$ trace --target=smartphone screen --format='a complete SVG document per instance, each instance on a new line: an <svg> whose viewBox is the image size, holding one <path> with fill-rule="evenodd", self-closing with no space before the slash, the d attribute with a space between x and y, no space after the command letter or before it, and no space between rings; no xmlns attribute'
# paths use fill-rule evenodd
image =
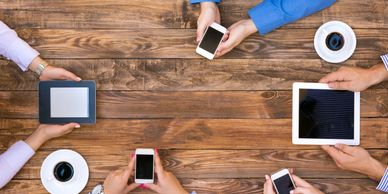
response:
<svg viewBox="0 0 388 194"><path fill-rule="evenodd" d="M274 183L277 190L279 194L289 194L291 190L294 190L295 188L291 179L289 175L290 174L287 174L283 176L278 178L278 179L273 180Z"/></svg>
<svg viewBox="0 0 388 194"><path fill-rule="evenodd" d="M154 175L153 168L154 163L153 159L153 155L142 155L138 154L137 156L136 154L136 179L153 179L153 173Z"/></svg>
<svg viewBox="0 0 388 194"><path fill-rule="evenodd" d="M205 50L210 53L214 54L224 34L221 32L209 26L199 46L201 48Z"/></svg>

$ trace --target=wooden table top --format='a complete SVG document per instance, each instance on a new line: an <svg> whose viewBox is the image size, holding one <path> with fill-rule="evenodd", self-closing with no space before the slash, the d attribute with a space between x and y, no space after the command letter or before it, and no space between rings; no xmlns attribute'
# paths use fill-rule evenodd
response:
<svg viewBox="0 0 388 194"><path fill-rule="evenodd" d="M388 52L388 25L387 0L340 0L329 8L312 16L281 28L263 37L256 34L251 36L231 52L220 59L209 61L195 54L195 30L199 9L197 5L191 6L187 0L2 0L0 4L0 20L16 30L20 36L41 53L42 57L52 64L66 68L86 80L95 80L97 84L97 125L84 126L70 134L46 143L7 186L0 193L47 193L40 181L40 167L45 157L54 150L65 148L76 150L86 158L90 169L90 180L83 193L90 191L97 183L102 182L109 172L127 164L129 155L138 147L158 147L166 169L173 172L188 190L200 193L262 193L264 175L284 167L295 168L296 173L327 193L378 193L375 189L377 183L360 174L340 170L318 146L299 146L291 144L291 121L292 83L298 81L316 82L323 76L343 65L367 67L380 62L379 56ZM32 72L24 73L12 62L0 58L0 148L3 152L16 141L27 137L38 125L37 81ZM361 145L369 150L372 155L384 163L388 163L388 83L383 83L361 93ZM357 48L353 57L342 64L329 64L320 59L313 48L313 38L317 27L330 20L341 20L353 27L358 39ZM261 0L224 0L220 6L223 25L228 27L238 20L248 18L247 11ZM135 193L149 193L139 188Z"/></svg>

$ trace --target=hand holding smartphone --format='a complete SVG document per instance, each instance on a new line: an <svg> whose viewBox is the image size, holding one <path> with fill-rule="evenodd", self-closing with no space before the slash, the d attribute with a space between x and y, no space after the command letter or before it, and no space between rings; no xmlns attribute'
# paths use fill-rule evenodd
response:
<svg viewBox="0 0 388 194"><path fill-rule="evenodd" d="M201 41L197 47L196 52L201 55L210 60L212 60L214 57L217 51L217 49L221 42L223 37L225 34L227 30L226 28L216 23L213 23L207 28Z"/></svg>
<svg viewBox="0 0 388 194"><path fill-rule="evenodd" d="M135 164L136 162L135 175L135 183L143 184L146 183L154 183L154 156L155 154L154 149L136 149L135 154L136 159Z"/></svg>
<svg viewBox="0 0 388 194"><path fill-rule="evenodd" d="M289 194L292 189L293 191L296 187L294 182L288 169L284 169L272 174L271 177L272 182L277 193L278 194Z"/></svg>

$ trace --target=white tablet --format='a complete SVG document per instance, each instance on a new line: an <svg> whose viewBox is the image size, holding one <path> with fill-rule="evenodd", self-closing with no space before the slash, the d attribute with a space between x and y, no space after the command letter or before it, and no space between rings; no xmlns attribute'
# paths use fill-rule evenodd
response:
<svg viewBox="0 0 388 194"><path fill-rule="evenodd" d="M293 107L292 130L292 140L293 144L331 145L339 143L351 145L360 145L360 93L348 91L330 89L327 84L313 83L293 83Z"/></svg>

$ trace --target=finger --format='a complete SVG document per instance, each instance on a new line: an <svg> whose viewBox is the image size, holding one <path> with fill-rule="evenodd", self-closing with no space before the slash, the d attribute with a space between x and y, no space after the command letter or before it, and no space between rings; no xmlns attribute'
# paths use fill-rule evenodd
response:
<svg viewBox="0 0 388 194"><path fill-rule="evenodd" d="M135 158L137 157L133 154L132 154L129 162L127 168L128 166L128 169L131 173L133 171L135 163Z"/></svg>
<svg viewBox="0 0 388 194"><path fill-rule="evenodd" d="M291 175L296 185L296 187L307 187L311 186L309 183L299 177L295 175Z"/></svg>
<svg viewBox="0 0 388 194"><path fill-rule="evenodd" d="M347 81L341 81L337 82L329 82L328 86L333 89L342 90L351 90L351 82Z"/></svg>
<svg viewBox="0 0 388 194"><path fill-rule="evenodd" d="M343 157L343 153L341 153L341 151L331 146L325 145L321 146L321 148L335 160L337 160Z"/></svg>
<svg viewBox="0 0 388 194"><path fill-rule="evenodd" d="M294 168L288 168L289 171L291 175L292 174L295 172Z"/></svg>
<svg viewBox="0 0 388 194"><path fill-rule="evenodd" d="M219 57L224 55L229 52L234 48L232 40L229 38L227 41L223 42L222 41L218 49L217 50L216 57Z"/></svg>
<svg viewBox="0 0 388 194"><path fill-rule="evenodd" d="M196 41L199 42L200 42L207 27L206 25L199 24L197 28L196 37L197 35Z"/></svg>
<svg viewBox="0 0 388 194"><path fill-rule="evenodd" d="M291 191L290 190L290 194L309 194L311 193L308 188L302 187L297 187L297 188Z"/></svg>
<svg viewBox="0 0 388 194"><path fill-rule="evenodd" d="M269 176L267 175L265 175L265 178L266 180L264 184L264 194L269 194L274 193L272 182Z"/></svg>
<svg viewBox="0 0 388 194"><path fill-rule="evenodd" d="M227 41L229 37L230 33L228 30L224 35L222 41L223 42Z"/></svg>
<svg viewBox="0 0 388 194"><path fill-rule="evenodd" d="M160 176L162 175L164 171L162 163L160 159L159 154L157 149L155 149L155 170L159 177Z"/></svg>
<svg viewBox="0 0 388 194"><path fill-rule="evenodd" d="M144 184L144 187L148 188L158 193L161 193L161 189L159 185L153 184Z"/></svg>
<svg viewBox="0 0 388 194"><path fill-rule="evenodd" d="M336 148L339 150L340 150L345 153L351 155L354 151L356 148L354 148L354 147L343 144L336 144L335 147Z"/></svg>
<svg viewBox="0 0 388 194"><path fill-rule="evenodd" d="M140 186L140 184L135 183L131 183L133 184L128 185L126 189L126 193L128 193L136 188Z"/></svg>
<svg viewBox="0 0 388 194"><path fill-rule="evenodd" d="M347 74L346 72L342 70L337 70L339 71L333 72L325 76L318 81L321 83L327 83L331 82L342 81L347 80L345 79Z"/></svg>
<svg viewBox="0 0 388 194"><path fill-rule="evenodd" d="M60 74L61 72L61 77L62 75L63 79L77 81L81 81L81 78L77 76L71 72L68 71L64 69L61 69Z"/></svg>

